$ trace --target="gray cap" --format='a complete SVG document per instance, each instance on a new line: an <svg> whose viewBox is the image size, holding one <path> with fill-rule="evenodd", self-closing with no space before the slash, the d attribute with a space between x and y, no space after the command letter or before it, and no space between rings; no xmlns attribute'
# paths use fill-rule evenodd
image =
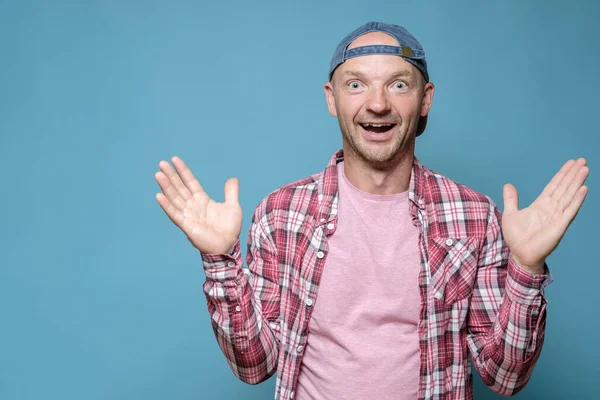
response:
<svg viewBox="0 0 600 400"><path fill-rule="evenodd" d="M334 71L337 67L348 59L360 56L375 54L384 54L397 55L401 57L406 61L412 64L421 71L426 81L429 82L425 53L420 43L403 27L396 25L387 24L380 22L370 22L350 32L340 43L335 50L332 58L329 71L329 80L331 80ZM400 46L380 45L371 45L347 49L348 46L357 38L369 32L383 32L395 38Z"/></svg>

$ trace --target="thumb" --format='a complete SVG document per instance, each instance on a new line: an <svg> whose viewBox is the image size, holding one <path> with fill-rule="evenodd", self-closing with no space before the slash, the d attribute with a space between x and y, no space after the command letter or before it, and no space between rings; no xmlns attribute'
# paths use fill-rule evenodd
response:
<svg viewBox="0 0 600 400"><path fill-rule="evenodd" d="M508 213L518 211L518 194L517 190L513 185L509 183L504 185L503 191L504 213Z"/></svg>
<svg viewBox="0 0 600 400"><path fill-rule="evenodd" d="M239 181L235 178L231 178L226 181L224 189L225 202L231 205L235 205L239 206Z"/></svg>

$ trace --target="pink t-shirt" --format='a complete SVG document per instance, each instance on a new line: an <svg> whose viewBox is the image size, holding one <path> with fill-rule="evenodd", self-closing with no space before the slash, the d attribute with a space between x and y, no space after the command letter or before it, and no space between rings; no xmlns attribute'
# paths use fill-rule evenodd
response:
<svg viewBox="0 0 600 400"><path fill-rule="evenodd" d="M346 399L417 399L420 353L417 330L420 302L418 279L420 266L418 248L418 228L413 224L408 205L408 192L388 195L375 195L363 192L352 186L345 176L342 161L338 166L339 197L337 231L329 238L329 250L309 327L309 333L301 368L295 398L300 400L317 399L335 400Z"/></svg>

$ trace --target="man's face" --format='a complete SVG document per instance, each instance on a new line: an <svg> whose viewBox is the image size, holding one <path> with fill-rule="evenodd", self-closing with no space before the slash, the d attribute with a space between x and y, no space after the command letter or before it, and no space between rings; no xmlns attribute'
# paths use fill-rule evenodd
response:
<svg viewBox="0 0 600 400"><path fill-rule="evenodd" d="M325 91L330 113L337 118L342 132L345 151L353 153L370 164L376 166L384 166L397 159L405 151L414 151L414 141L419 119L427 115L431 106L434 89L433 84L427 83L418 69L398 56L392 55L368 55L349 59L338 67L334 73L332 81L325 84ZM348 47L351 48L374 44L398 45L397 41L389 35L379 32L372 32L358 38Z"/></svg>

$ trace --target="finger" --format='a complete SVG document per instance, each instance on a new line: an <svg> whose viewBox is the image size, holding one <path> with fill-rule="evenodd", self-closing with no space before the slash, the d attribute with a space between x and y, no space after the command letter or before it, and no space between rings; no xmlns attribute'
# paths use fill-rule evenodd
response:
<svg viewBox="0 0 600 400"><path fill-rule="evenodd" d="M564 220L566 228L573 221L580 209L586 197L589 190L587 186L581 186L577 191L572 201L565 210L564 214Z"/></svg>
<svg viewBox="0 0 600 400"><path fill-rule="evenodd" d="M575 178L580 168L584 166L586 162L585 158L580 158L574 162L556 188L552 196L556 201L560 201L560 199L567 191L572 182Z"/></svg>
<svg viewBox="0 0 600 400"><path fill-rule="evenodd" d="M571 167L575 161L573 160L568 160L560 169L558 172L548 184L543 191L541 195L552 196L558 186L563 178Z"/></svg>
<svg viewBox="0 0 600 400"><path fill-rule="evenodd" d="M505 184L503 190L504 213L508 213L518 211L518 193L515 187L511 184Z"/></svg>
<svg viewBox="0 0 600 400"><path fill-rule="evenodd" d="M163 193L167 198L170 203L172 204L181 212L184 208L184 201L180 198L178 193L175 188L171 185L170 181L166 175L162 172L158 172L155 174L155 178L159 185Z"/></svg>
<svg viewBox="0 0 600 400"><path fill-rule="evenodd" d="M190 192L184 184L177 172L172 168L171 164L165 161L161 161L159 164L161 171L166 175L170 182L178 193L178 196L182 198L184 201L190 198L191 196Z"/></svg>
<svg viewBox="0 0 600 400"><path fill-rule="evenodd" d="M230 178L225 184L224 192L225 196L225 203L232 205L236 205L239 206L239 181L235 178Z"/></svg>
<svg viewBox="0 0 600 400"><path fill-rule="evenodd" d="M582 166L577 172L574 178L565 192L559 200L558 198L560 210L565 210L569 206L578 190L582 187L589 173L589 168L586 166Z"/></svg>
<svg viewBox="0 0 600 400"><path fill-rule="evenodd" d="M174 156L172 160L183 182L188 189L192 195L194 195L205 192L199 181L195 178L193 174L181 158Z"/></svg>
<svg viewBox="0 0 600 400"><path fill-rule="evenodd" d="M170 203L166 196L161 193L156 194L156 198L159 204L163 210L174 224L181 228L182 227L184 218L182 213L174 207L172 203Z"/></svg>

